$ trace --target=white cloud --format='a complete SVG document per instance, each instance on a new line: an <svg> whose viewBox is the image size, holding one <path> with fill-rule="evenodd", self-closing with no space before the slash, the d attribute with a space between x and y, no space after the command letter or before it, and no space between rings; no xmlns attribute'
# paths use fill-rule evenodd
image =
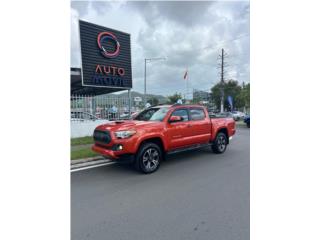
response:
<svg viewBox="0 0 320 240"><path fill-rule="evenodd" d="M80 61L77 17L94 23L127 32L131 34L133 83L133 90L143 91L144 57L167 57L166 61L148 63L147 74L147 88L149 93L158 93L166 95L185 91L185 82L182 77L187 66L189 71L190 88L208 90L219 78L217 67L217 58L222 46L229 55L227 72L226 77L240 81L249 82L249 39L249 2L123 2L118 3L112 2L72 3L72 10L71 33L72 37L71 48L72 53L71 65L76 66Z"/></svg>
<svg viewBox="0 0 320 240"><path fill-rule="evenodd" d="M78 11L72 8L71 11L71 66L74 67L80 67L80 48L79 31L79 27L78 23L79 17Z"/></svg>

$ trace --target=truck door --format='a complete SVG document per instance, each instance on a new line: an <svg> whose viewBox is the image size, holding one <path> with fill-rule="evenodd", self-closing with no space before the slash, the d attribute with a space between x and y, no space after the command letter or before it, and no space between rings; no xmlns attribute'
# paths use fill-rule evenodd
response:
<svg viewBox="0 0 320 240"><path fill-rule="evenodd" d="M192 143L193 144L197 144L208 143L210 139L211 135L211 123L210 118L206 117L206 115L203 108L198 108L194 107L196 108L190 108L189 111L190 115L189 128L192 129L191 133L192 139L191 137Z"/></svg>
<svg viewBox="0 0 320 240"><path fill-rule="evenodd" d="M189 136L190 135L189 130L189 119L188 110L185 108L180 108L175 110L174 110L169 118L172 116L178 116L182 117L182 121L168 123L167 131L169 142L169 150L187 146L188 145L190 145L190 141Z"/></svg>

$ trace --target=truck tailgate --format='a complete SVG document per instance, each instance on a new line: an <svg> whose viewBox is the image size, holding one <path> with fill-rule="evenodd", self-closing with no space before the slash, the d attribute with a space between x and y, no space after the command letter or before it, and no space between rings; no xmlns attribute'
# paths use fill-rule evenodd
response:
<svg viewBox="0 0 320 240"><path fill-rule="evenodd" d="M214 139L218 130L222 128L226 128L228 132L228 136L230 137L234 135L236 131L235 121L231 118L210 118L212 126L212 139Z"/></svg>

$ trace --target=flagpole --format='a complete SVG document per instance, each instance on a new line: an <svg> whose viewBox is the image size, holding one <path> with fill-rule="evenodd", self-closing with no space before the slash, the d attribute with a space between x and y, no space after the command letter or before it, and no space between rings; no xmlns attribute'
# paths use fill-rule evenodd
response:
<svg viewBox="0 0 320 240"><path fill-rule="evenodd" d="M187 97L189 93L189 74L188 72L187 81Z"/></svg>
<svg viewBox="0 0 320 240"><path fill-rule="evenodd" d="M188 68L187 66L187 70L186 83L186 92L185 101L187 101L188 91L188 83L189 75Z"/></svg>
<svg viewBox="0 0 320 240"><path fill-rule="evenodd" d="M188 74L188 68L187 66L186 71L183 78L186 82L186 88L184 96L185 101L186 103L188 91L188 77L189 79Z"/></svg>

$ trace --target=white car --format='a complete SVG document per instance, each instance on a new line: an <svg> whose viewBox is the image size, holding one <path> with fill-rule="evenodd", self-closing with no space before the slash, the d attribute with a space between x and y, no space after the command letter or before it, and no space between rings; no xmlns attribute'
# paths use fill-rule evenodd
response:
<svg viewBox="0 0 320 240"><path fill-rule="evenodd" d="M233 111L230 113L232 113L234 120L238 121L239 120L244 118L245 117L245 113L238 111Z"/></svg>
<svg viewBox="0 0 320 240"><path fill-rule="evenodd" d="M81 121L81 122L86 121L90 121L103 120L99 118L90 113L86 112L78 111L72 111L71 114L71 121Z"/></svg>

